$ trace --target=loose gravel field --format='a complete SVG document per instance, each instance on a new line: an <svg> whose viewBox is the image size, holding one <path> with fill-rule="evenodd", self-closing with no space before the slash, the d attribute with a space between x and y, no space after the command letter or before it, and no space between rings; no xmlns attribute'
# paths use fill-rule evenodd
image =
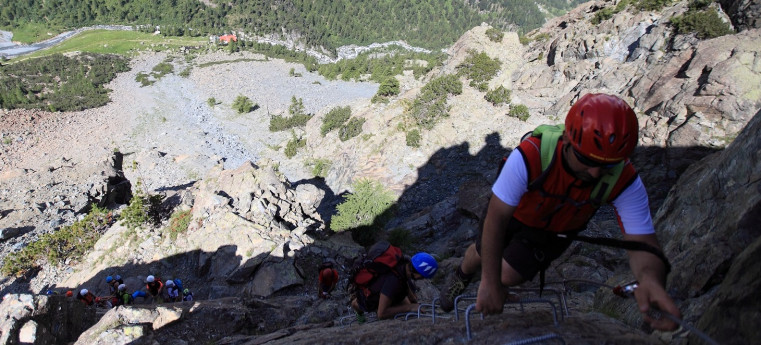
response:
<svg viewBox="0 0 761 345"><path fill-rule="evenodd" d="M131 71L121 74L109 84L112 102L102 107L79 112L57 113L23 110L0 110L0 229L14 229L18 236L0 242L0 260L41 235L76 220L78 207L84 202L89 186L82 184L90 177L100 175L101 164L117 150L124 154L124 173L134 186L139 180L147 191L184 189L201 178L214 166L222 163L226 169L236 168L248 160L255 162L261 158L281 159L286 142L293 136L290 132L269 132L269 115L280 114L287 116L292 97L301 98L307 112L321 116L333 107L368 102L377 90L377 84L331 81L305 71L302 65L267 59L261 55L249 53L214 53L187 60L183 55L170 57L165 53L148 53L133 59ZM6 286L15 279L3 278L0 284L4 291L39 291L56 282L62 273L55 269L47 269L31 281L15 287ZM152 85L144 87L134 79L139 72L150 73L154 66L170 59L174 66L174 73L165 76ZM230 107L237 95L247 96L259 105L257 110L240 115ZM313 177L302 164L287 164L280 169L291 180ZM187 68L192 71L186 78L177 75ZM207 101L212 96L219 103L211 107ZM290 76L291 68L302 77Z"/></svg>
<svg viewBox="0 0 761 345"><path fill-rule="evenodd" d="M202 55L188 63L182 56L174 58L175 73L164 77L151 86L141 87L134 77L140 72L150 73L153 67L167 58L165 53L144 54L132 60L132 71L121 74L110 85L112 102L104 107L71 113L51 113L35 111L7 111L3 113L0 130L6 143L0 156L0 168L4 171L16 169L43 169L57 165L62 160L77 163L99 158L115 148L126 154L125 163L137 162L141 179L150 189L183 184L201 177L212 166L223 160L226 168L236 167L246 160L255 160L272 155L292 137L289 132L272 133L268 129L270 115L287 115L292 96L302 99L307 112L322 115L333 107L369 100L377 91L377 84L331 81L305 71L302 65L267 59L262 55L247 53L230 54L220 53ZM247 96L260 106L256 111L240 115L230 108L237 95ZM189 77L181 77L176 74L186 68L192 68ZM213 97L219 104L209 107L207 100ZM288 75L291 69L303 76L295 77ZM286 174L300 174L294 171Z"/></svg>

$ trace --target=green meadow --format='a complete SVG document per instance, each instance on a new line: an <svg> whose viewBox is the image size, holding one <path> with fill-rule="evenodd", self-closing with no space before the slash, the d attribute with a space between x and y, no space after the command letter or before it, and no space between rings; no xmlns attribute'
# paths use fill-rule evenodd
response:
<svg viewBox="0 0 761 345"><path fill-rule="evenodd" d="M55 46L26 55L22 58L36 58L61 53L76 52L85 52L115 54L126 56L131 56L141 51L160 51L178 48L182 46L202 46L207 44L209 38L203 37L168 37L133 31L93 30L87 30Z"/></svg>
<svg viewBox="0 0 761 345"><path fill-rule="evenodd" d="M16 27L3 27L2 30L10 31L13 32L12 40L18 42L25 44L31 44L52 38L63 31L63 28L49 26L45 24L37 23L30 23L28 22Z"/></svg>

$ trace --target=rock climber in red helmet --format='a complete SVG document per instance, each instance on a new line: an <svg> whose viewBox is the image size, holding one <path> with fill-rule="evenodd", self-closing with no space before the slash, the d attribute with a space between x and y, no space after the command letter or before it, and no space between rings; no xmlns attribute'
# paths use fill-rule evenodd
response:
<svg viewBox="0 0 761 345"><path fill-rule="evenodd" d="M652 223L646 191L629 158L638 142L638 122L634 112L625 101L615 96L604 94L587 94L580 98L570 109L565 120L565 128L555 136L556 143L535 135L528 137L510 154L493 187L485 218L477 241L467 249L462 261L440 292L440 304L445 311L453 310L453 299L462 293L474 274L481 268L481 279L477 295L476 310L489 314L501 313L506 296L505 287L514 286L530 280L543 271L568 248L572 241L556 234L576 234L583 231L601 203L611 203L616 211L624 239L653 248L660 256L647 251L628 250L630 266L639 284L634 294L644 319L658 330L674 330L677 324L665 318L656 320L649 317L648 312L654 307L678 317L680 312L664 288L667 269ZM604 194L596 193L601 189L595 187L612 171L616 171L612 181L606 185ZM542 140L547 145L543 154Z"/></svg>

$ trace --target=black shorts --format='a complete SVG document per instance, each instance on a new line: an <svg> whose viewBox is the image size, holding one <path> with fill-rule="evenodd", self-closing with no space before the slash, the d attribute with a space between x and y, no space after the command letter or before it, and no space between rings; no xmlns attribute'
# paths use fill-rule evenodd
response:
<svg viewBox="0 0 761 345"><path fill-rule="evenodd" d="M526 226L515 218L511 218L507 228L502 247L503 251L502 256L508 264L519 273L524 280L528 281L533 279L539 271L546 269L552 261L558 258L570 245L572 241L567 239L557 237L554 233ZM481 253L481 238L484 227L481 227L476 243L476 249L479 254Z"/></svg>
<svg viewBox="0 0 761 345"><path fill-rule="evenodd" d="M374 312L378 310L380 295L383 294L391 299L391 305L397 305L403 301L407 296L407 288L404 281L398 276L391 272L389 272L376 278L374 282L370 283L368 287L370 294L364 298L360 298L358 301L360 308L367 312Z"/></svg>

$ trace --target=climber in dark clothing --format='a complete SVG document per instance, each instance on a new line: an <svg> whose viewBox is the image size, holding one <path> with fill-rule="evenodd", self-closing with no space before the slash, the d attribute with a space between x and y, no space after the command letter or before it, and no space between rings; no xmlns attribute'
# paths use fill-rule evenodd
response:
<svg viewBox="0 0 761 345"><path fill-rule="evenodd" d="M149 294L153 299L159 303L163 303L162 293L164 285L160 279L156 279L153 275L149 275L146 279L146 288Z"/></svg>

